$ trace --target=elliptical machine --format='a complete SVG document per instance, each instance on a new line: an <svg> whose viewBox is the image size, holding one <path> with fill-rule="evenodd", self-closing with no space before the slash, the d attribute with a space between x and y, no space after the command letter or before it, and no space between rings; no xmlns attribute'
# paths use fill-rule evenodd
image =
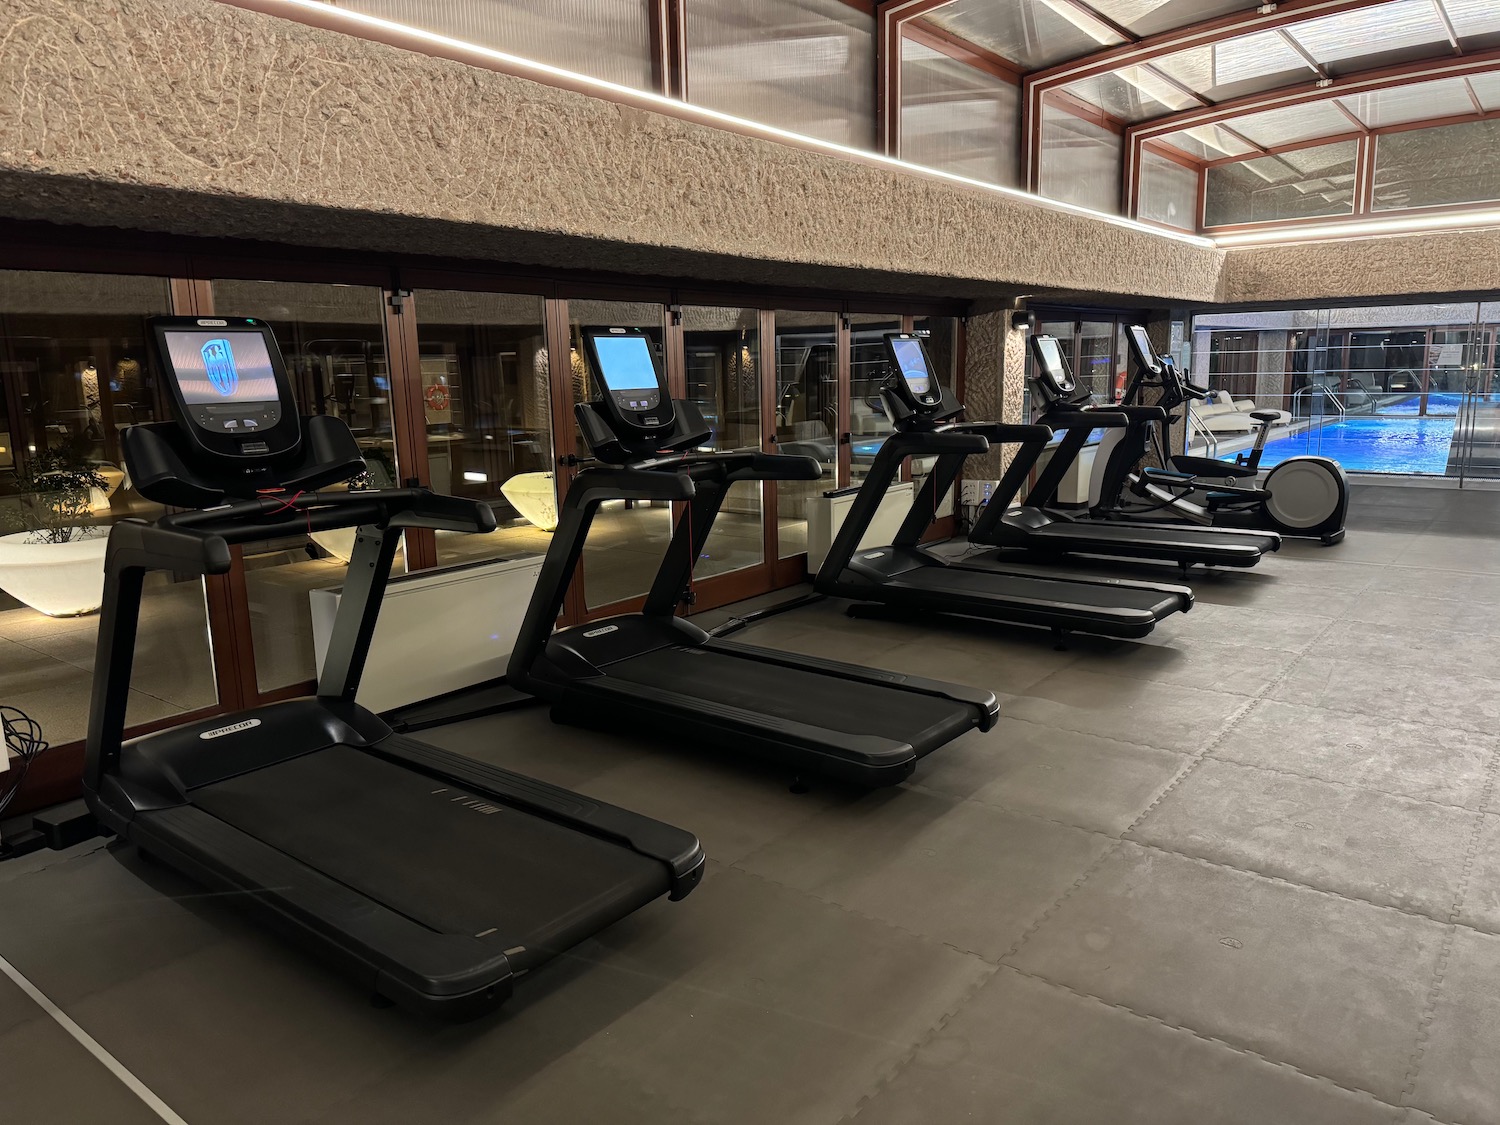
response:
<svg viewBox="0 0 1500 1125"><path fill-rule="evenodd" d="M1260 425L1253 448L1230 462L1206 457L1170 453L1169 426L1191 399L1205 399L1207 392L1186 382L1169 356L1154 356L1145 328L1134 324L1127 332L1135 371L1125 391L1124 405L1139 405L1145 389L1159 389L1159 430L1147 420L1106 434L1101 483L1096 493L1096 514L1108 518L1175 517L1201 525L1269 530L1292 536L1317 539L1326 546L1344 539L1348 499L1348 479L1339 463L1320 456L1297 456L1278 463L1257 486L1260 464L1271 426L1282 417L1278 411L1253 411L1250 416ZM1141 463L1154 450L1160 468Z"/></svg>

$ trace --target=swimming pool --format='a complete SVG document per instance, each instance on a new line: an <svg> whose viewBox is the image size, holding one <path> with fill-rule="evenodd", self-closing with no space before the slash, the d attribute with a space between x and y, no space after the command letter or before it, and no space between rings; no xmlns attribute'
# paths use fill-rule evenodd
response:
<svg viewBox="0 0 1500 1125"><path fill-rule="evenodd" d="M1268 441L1260 463L1262 468L1269 468L1291 457L1310 454L1332 458L1350 472L1445 475L1456 420L1454 416L1417 416L1415 412L1353 417ZM1232 461L1235 455L1229 454L1221 459Z"/></svg>

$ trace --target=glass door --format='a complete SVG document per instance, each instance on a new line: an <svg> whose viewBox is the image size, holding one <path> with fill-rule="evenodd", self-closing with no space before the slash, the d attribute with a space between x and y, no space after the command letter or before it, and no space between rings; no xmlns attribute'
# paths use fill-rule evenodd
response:
<svg viewBox="0 0 1500 1125"><path fill-rule="evenodd" d="M775 312L775 396L777 449L782 453L814 457L823 467L823 478L815 481L777 481L777 557L790 558L807 552L807 513L810 500L822 492L837 487L838 449L838 315L833 312L781 311Z"/></svg>

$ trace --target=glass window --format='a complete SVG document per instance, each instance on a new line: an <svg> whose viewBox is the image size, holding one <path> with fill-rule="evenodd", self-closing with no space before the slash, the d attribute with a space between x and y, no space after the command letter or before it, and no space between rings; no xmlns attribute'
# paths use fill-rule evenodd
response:
<svg viewBox="0 0 1500 1125"><path fill-rule="evenodd" d="M778 554L782 559L807 552L807 506L809 499L837 486L838 382L838 343L837 314L830 312L778 311L775 315L776 341L776 430L779 453L812 456L823 465L823 478L815 481L777 481Z"/></svg>
<svg viewBox="0 0 1500 1125"><path fill-rule="evenodd" d="M672 503L665 501L606 501L595 515L582 557L586 604L589 610L622 602L648 593L669 544L674 530ZM664 307L659 303L591 300L571 300L568 304L570 321L572 378L574 402L586 402L594 398L594 384L580 335L583 327L636 327L646 329L659 362L664 362ZM575 441L580 456L590 455L575 431Z"/></svg>
<svg viewBox="0 0 1500 1125"><path fill-rule="evenodd" d="M686 6L688 99L695 104L855 148L873 149L875 137L875 18L838 0L760 0L752 5L735 0L694 0Z"/></svg>
<svg viewBox="0 0 1500 1125"><path fill-rule="evenodd" d="M907 161L978 180L1011 187L1018 183L1019 87L1014 83L986 73L905 37L902 42L901 99L901 157Z"/></svg>
<svg viewBox="0 0 1500 1125"><path fill-rule="evenodd" d="M1347 141L1212 167L1207 170L1205 221L1207 227L1276 220L1352 214L1356 151L1356 142Z"/></svg>
<svg viewBox="0 0 1500 1125"><path fill-rule="evenodd" d="M1273 148L1357 131L1357 126L1343 115L1331 99L1293 105L1230 119L1227 123L1236 133L1265 148Z"/></svg>
<svg viewBox="0 0 1500 1125"><path fill-rule="evenodd" d="M687 398L697 404L713 431L712 447L719 450L760 449L762 441L758 310L686 305L682 310ZM740 481L730 487L694 572L699 579L763 563L764 559L762 484L757 481Z"/></svg>
<svg viewBox="0 0 1500 1125"><path fill-rule="evenodd" d="M259 317L270 325L286 360L301 410L308 414L328 414L343 418L355 433L370 470L371 484L392 486L401 479L393 442L389 370L384 335L384 308L381 289L362 286L223 280L214 282L214 311L221 315ZM316 672L309 594L312 590L341 584L355 535L353 528L244 544L243 553L258 685L262 692L314 679ZM398 556L396 568L404 567L404 558Z"/></svg>
<svg viewBox="0 0 1500 1125"><path fill-rule="evenodd" d="M1050 104L1042 108L1040 193L1054 199L1112 214L1119 213L1123 145L1121 135Z"/></svg>
<svg viewBox="0 0 1500 1125"><path fill-rule="evenodd" d="M557 515L552 431L549 363L545 332L545 302L540 296L420 289L412 295L417 322L429 478L435 491L484 501L494 510L500 530L484 536L437 532L437 553L440 564L545 554Z"/></svg>
<svg viewBox="0 0 1500 1125"><path fill-rule="evenodd" d="M882 314L850 314L850 395L851 485L863 480L886 436L893 431L883 406L879 392L890 371L883 334L902 331L901 317Z"/></svg>
<svg viewBox="0 0 1500 1125"><path fill-rule="evenodd" d="M926 334L925 344L933 367L933 373L944 387L956 389L956 381L959 334L961 323L960 318L947 316L916 317L913 330L919 334Z"/></svg>
<svg viewBox="0 0 1500 1125"><path fill-rule="evenodd" d="M337 0L338 6L646 91L654 87L649 0L487 0L471 3L434 3L430 0Z"/></svg>
<svg viewBox="0 0 1500 1125"><path fill-rule="evenodd" d="M1394 86L1345 97L1337 101L1371 128L1381 128L1407 122L1470 115L1474 110L1465 79L1449 79L1440 81Z"/></svg>
<svg viewBox="0 0 1500 1125"><path fill-rule="evenodd" d="M1500 200L1500 120L1487 120L1379 135L1376 139L1374 210L1390 210Z"/></svg>
<svg viewBox="0 0 1500 1125"><path fill-rule="evenodd" d="M40 723L43 738L56 747L84 738L89 709L105 541L110 524L123 517L154 518L163 510L135 492L119 458L119 432L129 425L171 418L148 351L146 317L171 311L168 282L150 277L0 271L0 490L0 699ZM154 571L146 579L126 721L136 724L214 705L217 701L202 579ZM55 488L58 473L71 474L71 487Z"/></svg>
<svg viewBox="0 0 1500 1125"><path fill-rule="evenodd" d="M1139 217L1185 230L1196 230L1196 213L1199 179L1197 172L1146 148L1141 152Z"/></svg>
<svg viewBox="0 0 1500 1125"><path fill-rule="evenodd" d="M1123 43L1126 39L1101 20L1088 14L1081 5L1059 3L1054 0L1007 0L1001 4L992 0L953 0L926 13L925 19L1028 70L1040 69L1099 48Z"/></svg>

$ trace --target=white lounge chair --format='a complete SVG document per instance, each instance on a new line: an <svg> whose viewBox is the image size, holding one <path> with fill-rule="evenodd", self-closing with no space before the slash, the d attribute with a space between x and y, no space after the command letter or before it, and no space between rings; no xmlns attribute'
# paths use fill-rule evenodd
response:
<svg viewBox="0 0 1500 1125"><path fill-rule="evenodd" d="M1205 399L1190 406L1196 418L1212 433L1249 433L1259 428L1260 424L1251 414L1261 409L1252 399L1234 400L1227 391L1211 391ZM1293 416L1287 411L1275 410L1279 417L1272 427L1289 424Z"/></svg>

